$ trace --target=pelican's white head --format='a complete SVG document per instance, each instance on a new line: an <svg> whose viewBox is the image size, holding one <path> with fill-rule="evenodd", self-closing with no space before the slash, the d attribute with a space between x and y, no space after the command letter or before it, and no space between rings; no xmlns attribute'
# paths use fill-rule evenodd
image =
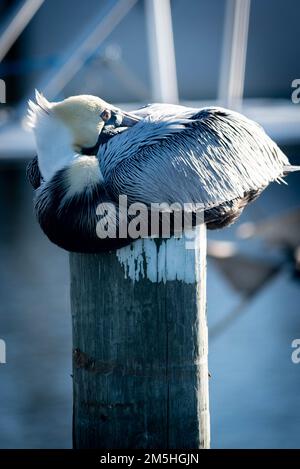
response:
<svg viewBox="0 0 300 469"><path fill-rule="evenodd" d="M29 100L28 123L33 130L35 136L40 170L44 179L47 180L58 170L64 167L79 153L84 153L84 149L90 149L95 147L104 125L125 126L133 125L138 119L125 113L101 99L95 96L89 95L83 95L73 96L59 102L50 102L36 90L36 102Z"/></svg>

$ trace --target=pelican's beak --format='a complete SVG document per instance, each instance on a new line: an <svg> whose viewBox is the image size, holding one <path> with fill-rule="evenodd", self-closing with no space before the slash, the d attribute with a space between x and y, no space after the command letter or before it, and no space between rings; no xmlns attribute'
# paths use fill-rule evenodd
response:
<svg viewBox="0 0 300 469"><path fill-rule="evenodd" d="M126 112L120 109L114 109L109 112L111 112L111 116L105 123L105 127L131 127L140 121L141 119L133 114L133 113Z"/></svg>
<svg viewBox="0 0 300 469"><path fill-rule="evenodd" d="M104 126L100 131L97 142L95 146L90 148L82 148L81 153L87 155L97 155L100 145L107 142L111 138L119 132L112 130L115 129L120 128L120 132L122 130L121 127L126 131L126 127L131 127L137 123L141 121L141 119L133 114L123 111L119 109L115 109L111 111L111 115L109 119L105 122Z"/></svg>
<svg viewBox="0 0 300 469"><path fill-rule="evenodd" d="M122 111L121 115L122 119L121 126L127 127L131 127L140 121L141 119L133 114L125 112Z"/></svg>

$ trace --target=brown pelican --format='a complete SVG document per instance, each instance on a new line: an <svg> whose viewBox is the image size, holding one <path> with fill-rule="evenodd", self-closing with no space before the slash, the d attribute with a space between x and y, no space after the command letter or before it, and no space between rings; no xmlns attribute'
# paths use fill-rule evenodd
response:
<svg viewBox="0 0 300 469"><path fill-rule="evenodd" d="M129 243L132 239L128 234L120 236L119 227L120 214L118 210L119 196L126 195L128 204L141 203L148 207L152 204L180 204L188 207L193 214L201 206L207 227L211 229L223 227L235 221L248 203L252 201L273 181L280 182L285 175L300 168L290 165L288 159L258 124L235 112L217 107L197 109L176 105L152 104L128 114L97 97L85 95L72 97L57 103L50 103L40 94L36 92L36 103L29 102L29 121L35 135L38 156L28 166L28 176L35 190L35 210L42 229L53 242L69 251L92 252L114 249ZM100 239L97 230L99 215L98 206L103 204L116 209L115 236Z"/></svg>

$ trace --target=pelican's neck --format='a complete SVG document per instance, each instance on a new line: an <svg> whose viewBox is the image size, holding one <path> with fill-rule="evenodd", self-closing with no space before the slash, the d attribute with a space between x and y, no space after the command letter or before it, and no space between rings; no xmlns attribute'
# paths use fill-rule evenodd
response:
<svg viewBox="0 0 300 469"><path fill-rule="evenodd" d="M43 115L37 122L34 131L38 156L38 160L40 171L45 181L47 181L53 177L56 172L68 166L76 156L76 154L72 146L72 140L71 133L61 120L51 115Z"/></svg>

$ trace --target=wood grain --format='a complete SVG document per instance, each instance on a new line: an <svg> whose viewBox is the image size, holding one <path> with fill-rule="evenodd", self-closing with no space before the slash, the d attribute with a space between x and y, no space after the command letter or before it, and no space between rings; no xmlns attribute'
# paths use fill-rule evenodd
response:
<svg viewBox="0 0 300 469"><path fill-rule="evenodd" d="M206 258L205 253L206 240L204 235L194 256L196 280L193 284L178 280L154 282L142 277L137 281L124 277L124 270L115 252L98 255L70 254L73 339L74 421L73 436L75 448L190 448L209 447L208 377L207 362L207 337L205 289ZM205 225L200 228L205 234Z"/></svg>

